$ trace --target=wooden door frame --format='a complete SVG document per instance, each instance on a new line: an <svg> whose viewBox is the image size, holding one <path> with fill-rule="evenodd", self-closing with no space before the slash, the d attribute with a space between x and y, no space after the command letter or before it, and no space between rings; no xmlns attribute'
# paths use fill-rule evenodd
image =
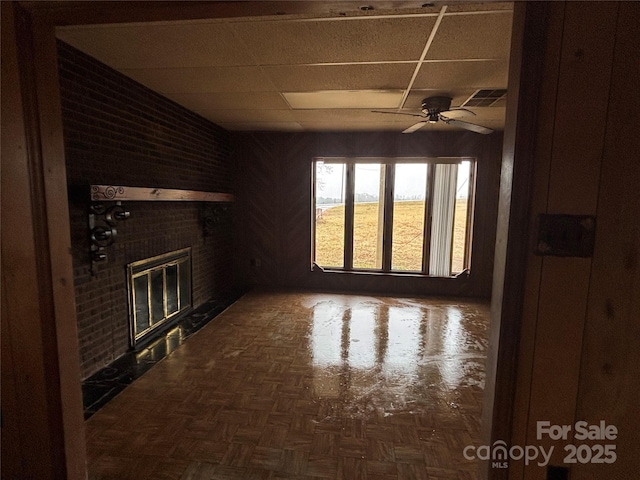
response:
<svg viewBox="0 0 640 480"><path fill-rule="evenodd" d="M65 356L65 363L59 359L61 384L74 393L60 398L62 419L74 419L60 424L67 437L74 440L62 447L67 464L66 478L83 478L78 466L85 463L83 426L77 423L82 414L82 405L78 401L80 388L72 266L70 247L66 176L59 88L57 78L55 26L77 24L163 21L290 13L318 13L329 10L358 8L359 2L271 2L249 1L245 2L180 2L180 6L167 2L123 2L116 5L109 2L20 2L17 6L30 15L32 34L39 48L33 50L35 85L22 85L33 97L38 118L38 129L27 127L41 151L40 158L30 160L36 175L43 179L43 189L30 192L29 199L42 207L48 227L48 246L44 260L51 265L50 275L38 281L49 286L48 295L55 312L53 322L58 331L57 346L72 345L75 354ZM488 441L510 440L520 330L527 246L533 163L533 147L536 136L535 119L538 77L542 67L533 54L543 41L548 9L543 2L515 2L508 103L502 167L490 338L483 430ZM406 6L404 2L380 2L378 8ZM484 475L502 479L495 471L485 468Z"/></svg>
<svg viewBox="0 0 640 480"><path fill-rule="evenodd" d="M503 147L499 205L493 277L491 315L482 426L483 445L491 445L499 439L511 445L515 407L516 387L527 267L531 243L531 222L532 192L534 181L540 88L544 67L544 47L552 10L549 2L515 2L514 9L506 119ZM494 469L486 461L482 469L483 478L498 479L509 479L509 469Z"/></svg>

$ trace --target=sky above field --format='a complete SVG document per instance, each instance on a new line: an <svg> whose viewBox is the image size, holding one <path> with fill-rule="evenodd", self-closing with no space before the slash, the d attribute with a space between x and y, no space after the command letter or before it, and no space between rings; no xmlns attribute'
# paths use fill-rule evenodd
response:
<svg viewBox="0 0 640 480"><path fill-rule="evenodd" d="M417 200L425 198L426 184L426 164L396 164L395 199ZM318 162L316 172L317 178L316 193L317 197L336 198L342 198L344 189L343 181L345 168L344 164L324 164ZM360 194L378 195L380 186L380 164L356 164L355 193ZM466 198L469 166L469 162L464 161L459 168L457 191L457 198Z"/></svg>

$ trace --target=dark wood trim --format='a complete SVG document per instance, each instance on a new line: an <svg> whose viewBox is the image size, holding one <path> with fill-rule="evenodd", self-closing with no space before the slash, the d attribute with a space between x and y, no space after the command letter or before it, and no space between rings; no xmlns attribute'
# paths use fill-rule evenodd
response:
<svg viewBox="0 0 640 480"><path fill-rule="evenodd" d="M477 160L475 160L471 163L470 170L468 192L467 215L466 223L467 227L464 251L463 269L470 270L471 265L470 264L472 252L473 230L474 215L476 200L476 188L477 166Z"/></svg>
<svg viewBox="0 0 640 480"><path fill-rule="evenodd" d="M431 236L433 213L433 191L435 184L435 164L429 164L427 170L427 189L425 201L425 216L424 227L423 250L423 271L425 275L429 275L430 264Z"/></svg>
<svg viewBox="0 0 640 480"><path fill-rule="evenodd" d="M385 169L384 202L383 209L384 207L383 236L383 254L382 271L389 272L392 268L392 253L393 231L393 217L394 201L395 179L395 163L382 164Z"/></svg>
<svg viewBox="0 0 640 480"><path fill-rule="evenodd" d="M117 1L113 2L103 1L71 1L67 2L51 1L26 1L20 2L23 7L46 19L49 23L62 26L71 25L100 24L138 22L193 20L215 18L227 18L251 16L269 16L299 14L327 14L331 12L359 12L363 2L347 1L257 1L202 1L180 1L178 5L170 1L147 2L143 1ZM415 3L404 1L375 1L375 8L379 10L405 8L417 8ZM432 13L436 17L440 7L424 8L425 13Z"/></svg>
<svg viewBox="0 0 640 480"><path fill-rule="evenodd" d="M84 478L86 474L86 448L84 436L84 422L82 396L80 381L81 376L71 249L70 226L68 209L67 180L57 57L57 42L55 36L55 27L45 20L36 16L33 25L35 75L37 96L41 162L38 166L42 171L43 193L42 218L46 218L48 249L45 253L48 268L46 272L51 281L52 310L51 327L55 329L56 357L59 373L58 383L63 433L64 457L67 479Z"/></svg>
<svg viewBox="0 0 640 480"><path fill-rule="evenodd" d="M74 294L61 113L57 73L56 44L53 26L36 18L17 4L2 4L3 60L3 125L2 185L3 228L3 293L9 294L3 304L10 344L16 400L13 411L5 411L7 422L16 423L3 432L3 455L6 442L16 442L20 447L19 472L3 471L3 478L86 479L85 447L78 342ZM17 432L20 438L5 439L5 432ZM5 73L11 77L10 89L5 93ZM5 153L5 139L9 150Z"/></svg>
<svg viewBox="0 0 640 480"><path fill-rule="evenodd" d="M529 247L529 219L536 147L538 100L544 57L540 53L543 49L552 6L550 2L515 2L509 78L509 92L503 148L503 154L492 302L492 312L489 335L489 350L482 425L483 444L491 444L498 440L511 444L518 362L519 342L522 323L525 279ZM510 469L493 469L487 462L481 470L482 478L508 479Z"/></svg>
<svg viewBox="0 0 640 480"><path fill-rule="evenodd" d="M311 210L312 214L311 221L311 239L310 262L310 270L314 269L316 246L316 225L317 221L316 204L316 185L317 159L314 158L311 163L310 187L311 195L310 202L311 200Z"/></svg>
<svg viewBox="0 0 640 480"><path fill-rule="evenodd" d="M346 173L345 190L345 221L344 244L344 267L347 271L353 269L354 225L354 209L355 167L355 163L349 163L345 165Z"/></svg>

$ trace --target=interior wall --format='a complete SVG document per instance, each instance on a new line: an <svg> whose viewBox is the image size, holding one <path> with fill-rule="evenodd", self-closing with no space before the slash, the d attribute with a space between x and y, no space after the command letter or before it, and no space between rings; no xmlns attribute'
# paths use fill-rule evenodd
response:
<svg viewBox="0 0 640 480"><path fill-rule="evenodd" d="M129 346L128 308L126 269L128 263L186 247L192 247L192 301L194 308L213 298L224 303L234 297L236 284L233 263L233 227L231 221L220 223L208 237L204 235L201 202L124 202L124 207L132 213L129 219L118 223L115 243L107 248L108 260L97 265L95 275L91 271L88 219L89 205L88 191L77 191L74 187L94 184L154 187L234 193L230 135L221 128L144 87L74 48L59 41L58 51L67 176L70 187L69 208L82 377L86 378L127 351Z"/></svg>
<svg viewBox="0 0 640 480"><path fill-rule="evenodd" d="M2 63L1 88L2 127L1 131L2 299L2 346L1 405L2 479L86 479L86 465L84 427L71 263L68 213L66 207L65 172L60 120L60 105L55 62L55 41L52 28L33 28L33 18L16 2L2 2L0 6ZM47 128L40 127L42 118L48 118Z"/></svg>
<svg viewBox="0 0 640 480"><path fill-rule="evenodd" d="M540 51L545 65L538 102L538 126L529 231L525 289L513 424L512 445L554 447L550 465L568 468L571 479L604 478L634 478L638 475L636 455L640 439L640 389L637 379L640 375L640 356L636 345L640 332L640 226L637 221L640 215L640 164L637 153L640 149L638 135L640 100L635 83L640 74L640 5L634 2L552 3L546 43ZM596 241L592 258L535 256L537 217L542 213L596 216ZM566 444L580 445L613 444L618 458L612 463L565 463ZM602 421L617 428L617 439L585 440L573 439L577 420L596 426ZM547 479L547 467L510 461L509 479ZM546 435L538 438L537 425L539 421L571 427L567 440L554 440ZM493 478L502 474L494 469Z"/></svg>
<svg viewBox="0 0 640 480"><path fill-rule="evenodd" d="M501 152L502 135L498 132L488 136L467 132L416 133L411 135L396 133L298 133L256 132L234 134L236 155L241 174L238 180L241 243L237 259L238 271L246 284L267 287L306 288L416 295L452 295L490 297L491 291ZM312 159L317 156L470 156L477 158L477 201L474 222L471 275L467 278L436 278L395 275L372 275L349 273L311 272L312 217L311 178ZM251 259L259 260L260 266L251 266Z"/></svg>

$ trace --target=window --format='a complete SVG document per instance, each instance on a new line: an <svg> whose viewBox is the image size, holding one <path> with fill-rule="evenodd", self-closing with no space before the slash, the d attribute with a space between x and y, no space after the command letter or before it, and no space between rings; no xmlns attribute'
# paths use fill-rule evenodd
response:
<svg viewBox="0 0 640 480"><path fill-rule="evenodd" d="M468 158L323 158L314 160L312 185L314 204L313 262L324 269L356 271L417 273L434 276L452 276L469 269L475 180L475 160Z"/></svg>

